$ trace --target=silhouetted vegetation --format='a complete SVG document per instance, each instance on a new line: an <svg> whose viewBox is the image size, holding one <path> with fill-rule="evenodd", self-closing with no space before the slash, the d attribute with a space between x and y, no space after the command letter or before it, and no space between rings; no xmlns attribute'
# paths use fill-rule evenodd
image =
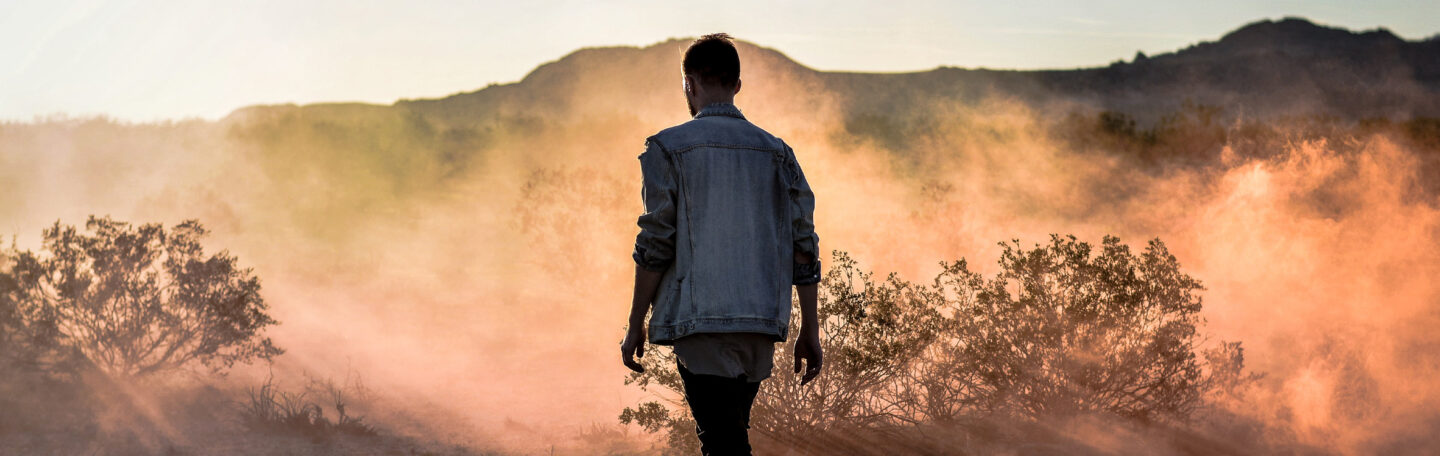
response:
<svg viewBox="0 0 1440 456"><path fill-rule="evenodd" d="M1116 111L1102 111L1091 116L1073 112L1059 123L1056 134L1080 152L1100 152L1130 157L1136 160L1139 165L1153 167L1164 164L1206 165L1215 163L1233 132L1223 124L1222 110L1214 106L1201 105L1186 101L1177 111L1163 115L1152 125L1141 126L1132 115Z"/></svg>
<svg viewBox="0 0 1440 456"><path fill-rule="evenodd" d="M1298 143L1323 142L1329 148L1345 154L1356 154L1379 138L1399 143L1415 153L1419 176L1440 174L1440 119L1429 117L1415 117L1403 120L1372 118L1355 121L1316 115L1279 119L1243 119L1218 107L1187 103L1178 111L1163 116L1155 122L1146 126L1125 112L1103 111L1092 114L1071 113L1057 123L1050 133L1076 152L1123 157L1146 170L1156 171L1174 166L1202 168L1224 166L1223 154L1228 154L1231 160L1259 159L1269 160ZM1426 195L1440 194L1440 180L1421 180L1419 190Z"/></svg>
<svg viewBox="0 0 1440 456"><path fill-rule="evenodd" d="M270 358L283 352L259 333L276 322L266 312L258 278L225 251L206 256L199 241L207 232L196 220L184 221L168 230L158 223L138 225L91 216L83 232L58 222L44 231L42 254L9 248L0 276L0 354L6 367L53 375L74 375L89 367L118 378L137 377L198 364L219 371L237 362Z"/></svg>
<svg viewBox="0 0 1440 456"><path fill-rule="evenodd" d="M245 425L255 431L290 433L305 436L316 441L323 441L337 434L371 436L376 435L376 429L363 422L363 417L351 415L346 411L349 398L346 389L330 380L312 380L306 388L297 392L284 391L274 382L273 377L268 377L261 386L248 388L248 400L241 405L240 414ZM335 417L333 421L327 417L322 404L329 404L334 411ZM362 395L366 392L361 387L357 392Z"/></svg>
<svg viewBox="0 0 1440 456"><path fill-rule="evenodd" d="M173 420L196 421L195 428L207 428L233 421L237 414L246 428L264 434L290 434L333 444L336 436L375 436L378 431L352 410L352 400L365 400L368 393L358 382L342 384L313 377L298 391L283 390L272 377L240 394L244 399L233 402L233 393L205 381L179 386L173 374L194 367L208 367L211 373L222 372L236 363L271 359L283 352L259 333L274 323L261 296L259 279L226 251L207 255L200 242L206 231L197 220L187 220L167 229L159 223L133 224L91 215L83 230L57 222L43 231L41 252L23 251L12 245L0 253L0 394L0 437L16 431L31 435L58 435L101 442L67 447L74 451L120 444L120 453L152 453L164 448L177 451L157 412Z"/></svg>
<svg viewBox="0 0 1440 456"><path fill-rule="evenodd" d="M942 264L943 270L929 283L908 282L893 273L879 281L843 252L835 251L821 289L820 311L827 371L805 388L788 368L792 341L777 348L774 375L763 385L752 412L752 438L773 440L783 445L830 452L866 448L863 436L925 447L924 428L978 425L982 422L1009 421L1031 422L1097 414L1148 423L1179 422L1190 419L1210 395L1233 391L1256 378L1245 372L1241 344L1232 341L1204 350L1200 333L1201 283L1181 271L1178 263L1157 238L1138 254L1108 235L1098 248L1072 237L1053 236L1048 244L1025 250L1018 242L1005 243L997 274L987 277L971 270L966 260ZM694 449L694 431L669 350L653 350L645 359L646 373L632 373L626 381L647 389L658 386L674 396L623 410L620 422L635 423L652 432L667 431L670 448L681 454ZM956 449L935 443L931 450Z"/></svg>

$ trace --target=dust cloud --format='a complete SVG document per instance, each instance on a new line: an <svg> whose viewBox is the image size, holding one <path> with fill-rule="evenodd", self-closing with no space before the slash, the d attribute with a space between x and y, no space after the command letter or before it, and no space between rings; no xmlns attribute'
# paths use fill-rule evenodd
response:
<svg viewBox="0 0 1440 456"><path fill-rule="evenodd" d="M687 119L678 86L678 52L651 52L670 73L643 74L606 56L607 50L585 50L534 72L527 80L463 96L494 96L457 115L420 104L247 107L218 122L125 123L102 118L50 118L0 126L0 226L21 248L38 249L40 230L55 221L80 225L89 213L135 222L199 220L212 231L207 249L227 249L259 275L278 325L268 332L287 353L270 366L240 367L228 381L256 383L266 376L357 376L379 398L366 405L366 418L384 429L457 445L523 452L579 447L578 435L595 425L612 426L619 411L646 396L621 382L626 371L617 358L634 268L629 257L641 208L638 156L646 135ZM1440 199L1426 188L1421 161L1434 152L1395 134L1346 129L1320 134L1280 121L1247 120L1221 126L1231 133L1257 125L1279 133L1260 147L1222 143L1215 161L1147 167L1120 152L1082 145L1062 123L1066 113L1094 114L1098 109L1076 101L1040 105L994 94L972 101L918 101L899 111L858 112L818 76L771 51L742 47L744 88L736 102L748 118L791 143L817 196L816 224L823 250L845 250L871 270L923 281L939 270L939 261L966 258L983 269L998 257L1000 241L1043 242L1050 233L1071 233L1093 242L1110 233L1133 245L1158 236L1203 285L1205 330L1219 340L1242 340L1249 369L1265 375L1243 398L1221 404L1232 416L1257 423L1263 445L1300 445L1363 453L1430 446L1440 415L1440 336L1433 331L1440 319ZM859 115L894 117L899 139L856 132Z"/></svg>

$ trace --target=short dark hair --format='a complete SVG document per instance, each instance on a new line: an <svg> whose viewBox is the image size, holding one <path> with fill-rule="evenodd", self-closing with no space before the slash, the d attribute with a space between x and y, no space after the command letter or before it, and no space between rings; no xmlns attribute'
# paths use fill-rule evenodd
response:
<svg viewBox="0 0 1440 456"><path fill-rule="evenodd" d="M740 72L740 64L737 51L728 34L724 33L715 33L702 36L694 41L685 51L682 64L684 73L695 75L701 84L711 84L718 85L727 89L732 89L736 86Z"/></svg>

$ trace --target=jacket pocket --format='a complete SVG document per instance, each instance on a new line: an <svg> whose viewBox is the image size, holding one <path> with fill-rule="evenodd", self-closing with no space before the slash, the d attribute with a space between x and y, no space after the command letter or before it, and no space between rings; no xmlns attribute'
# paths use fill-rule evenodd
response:
<svg viewBox="0 0 1440 456"><path fill-rule="evenodd" d="M677 279L674 285L676 287L677 299L676 305L679 310L677 320L685 321L695 318L699 312L697 303L693 295L693 281L687 279L687 275L681 275Z"/></svg>

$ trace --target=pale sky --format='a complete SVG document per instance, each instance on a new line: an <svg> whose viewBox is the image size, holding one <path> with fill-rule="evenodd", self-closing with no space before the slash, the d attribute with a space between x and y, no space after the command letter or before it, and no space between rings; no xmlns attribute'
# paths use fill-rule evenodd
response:
<svg viewBox="0 0 1440 456"><path fill-rule="evenodd" d="M1213 39L1246 23L1295 15L1323 24L1361 30L1384 27L1409 40L1423 39L1440 33L1440 0L1308 1L1098 1L819 1L731 0L711 2L637 1L376 1L370 0L124 1L0 0L0 120L31 120L40 115L105 115L134 122L199 117L213 120L247 104L358 101L388 104L400 98L430 98L518 80L534 67L585 46L648 45L673 37L691 37L716 31L780 51L803 64L820 70L917 71L941 66L1032 69L1101 66L1141 51L1154 55Z"/></svg>

